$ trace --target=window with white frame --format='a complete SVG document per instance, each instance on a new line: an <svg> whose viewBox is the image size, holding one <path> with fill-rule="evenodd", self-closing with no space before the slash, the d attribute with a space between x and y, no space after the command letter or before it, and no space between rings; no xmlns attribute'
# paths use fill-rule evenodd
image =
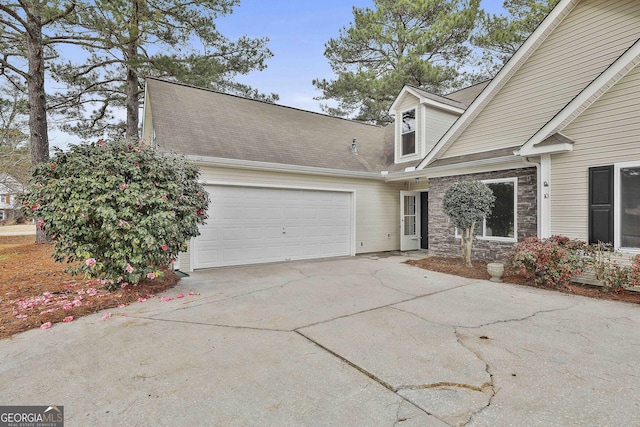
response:
<svg viewBox="0 0 640 427"><path fill-rule="evenodd" d="M413 109L402 113L402 125L401 129L402 147L402 155L404 156L414 154L416 153L416 111L417 110Z"/></svg>
<svg viewBox="0 0 640 427"><path fill-rule="evenodd" d="M478 238L490 240L507 241L517 241L517 178L508 178L504 179L495 179L482 181L492 190L496 199L491 214L483 220L481 231L478 234ZM461 236L457 227L455 233L455 238L460 238Z"/></svg>

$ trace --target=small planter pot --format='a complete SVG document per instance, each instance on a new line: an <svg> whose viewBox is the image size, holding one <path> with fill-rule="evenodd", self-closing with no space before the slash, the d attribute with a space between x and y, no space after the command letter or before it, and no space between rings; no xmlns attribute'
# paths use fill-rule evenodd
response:
<svg viewBox="0 0 640 427"><path fill-rule="evenodd" d="M502 282L501 278L504 272L504 265L505 264L496 262L494 263L488 263L487 266L487 271L490 276L491 276L490 281L495 282Z"/></svg>

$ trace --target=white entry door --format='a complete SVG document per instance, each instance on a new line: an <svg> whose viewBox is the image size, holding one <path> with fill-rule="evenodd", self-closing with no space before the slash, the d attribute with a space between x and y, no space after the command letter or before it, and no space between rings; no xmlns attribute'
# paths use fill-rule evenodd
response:
<svg viewBox="0 0 640 427"><path fill-rule="evenodd" d="M420 208L420 192L408 191L401 191L400 200L400 212L401 222L400 226L401 230L401 250L416 250L420 249L420 232L421 228L420 219L421 215Z"/></svg>
<svg viewBox="0 0 640 427"><path fill-rule="evenodd" d="M229 186L207 186L211 201L207 223L200 227L201 235L193 240L192 248L194 269L248 264L352 255L352 195L348 192L323 191Z"/></svg>

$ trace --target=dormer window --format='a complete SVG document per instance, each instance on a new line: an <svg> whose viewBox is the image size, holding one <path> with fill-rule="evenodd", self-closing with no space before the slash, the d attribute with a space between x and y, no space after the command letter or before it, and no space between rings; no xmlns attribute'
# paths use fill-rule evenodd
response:
<svg viewBox="0 0 640 427"><path fill-rule="evenodd" d="M416 118L415 109L411 110L407 111L402 114L402 127L401 131L402 141L402 156L416 154Z"/></svg>

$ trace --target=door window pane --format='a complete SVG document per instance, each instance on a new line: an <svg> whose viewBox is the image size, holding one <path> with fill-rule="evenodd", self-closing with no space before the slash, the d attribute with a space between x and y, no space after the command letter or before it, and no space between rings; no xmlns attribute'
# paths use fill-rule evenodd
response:
<svg viewBox="0 0 640 427"><path fill-rule="evenodd" d="M416 196L404 196L404 235L409 236L416 235Z"/></svg>
<svg viewBox="0 0 640 427"><path fill-rule="evenodd" d="M624 168L620 169L620 220L621 246L628 248L640 248L640 167L634 167L630 168Z"/></svg>
<svg viewBox="0 0 640 427"><path fill-rule="evenodd" d="M496 198L492 212L486 219L486 223L485 236L513 238L514 236L515 201L514 192L514 181L507 182L487 183L488 187L492 190Z"/></svg>

